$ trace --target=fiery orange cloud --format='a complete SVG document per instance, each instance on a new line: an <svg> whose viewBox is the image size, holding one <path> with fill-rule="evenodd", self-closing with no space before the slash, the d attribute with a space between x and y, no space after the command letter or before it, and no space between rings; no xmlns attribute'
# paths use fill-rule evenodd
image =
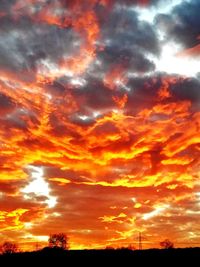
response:
<svg viewBox="0 0 200 267"><path fill-rule="evenodd" d="M116 247L128 245L138 236L138 231L149 238L145 248L158 246L161 237L175 240L178 246L185 246L185 242L199 242L198 207L200 200L199 190L200 142L199 80L198 75L191 77L174 74L153 72L153 64L149 59L151 54L159 55L160 42L156 28L140 19L137 12L143 12L146 6L154 5L154 1L123 1L93 1L46 1L36 0L18 1L13 4L5 4L6 10L0 16L1 23L0 30L3 37L0 41L0 54L2 58L0 65L0 229L3 241L10 239L19 243L24 249L31 250L37 241L41 246L47 245L48 235L55 232L66 232L70 238L71 248L103 248L108 245ZM198 49L198 45L186 51L192 58ZM4 23L5 16L9 23Z"/></svg>
<svg viewBox="0 0 200 267"><path fill-rule="evenodd" d="M179 52L177 56L180 57L191 57L195 56L195 57L197 56L198 57L200 53L200 44L197 45L191 48L185 50L181 52Z"/></svg>
<svg viewBox="0 0 200 267"><path fill-rule="evenodd" d="M113 99L116 104L119 108L124 108L128 99L128 98L127 94L124 94L123 97L120 98L116 96L113 96Z"/></svg>
<svg viewBox="0 0 200 267"><path fill-rule="evenodd" d="M126 214L122 213L121 213L117 216L105 216L98 218L102 220L102 222L113 223L111 222L115 221L119 223L120 223L124 222L119 219L122 218L126 217Z"/></svg>
<svg viewBox="0 0 200 267"><path fill-rule="evenodd" d="M161 100L166 99L164 98L169 98L171 96L169 90L168 85L169 87L169 82L166 80L168 79L162 81L162 86L158 92L158 95ZM171 82L173 82L173 79L170 79ZM174 81L175 83L175 80Z"/></svg>
<svg viewBox="0 0 200 267"><path fill-rule="evenodd" d="M98 41L97 40L99 33L99 28L96 16L94 12L90 11L89 11L84 14L84 15L79 17L79 18L72 22L72 25L76 31L81 33L84 37L84 41L85 43L81 48L79 52L75 57L63 60L61 63L61 67L65 67L63 68L68 69L71 71L75 74L82 74L93 60L95 57L95 50L96 52L95 41Z"/></svg>
<svg viewBox="0 0 200 267"><path fill-rule="evenodd" d="M1 231L10 230L17 230L23 228L23 223L24 222L20 221L20 217L26 212L29 210L27 209L20 209L22 208L8 212L4 211L0 211L0 223Z"/></svg>
<svg viewBox="0 0 200 267"><path fill-rule="evenodd" d="M119 65L115 65L117 66L113 66L111 70L105 75L104 82L105 85L112 90L114 90L117 86L117 84L122 83L126 83L126 78L124 77L126 72L123 66Z"/></svg>
<svg viewBox="0 0 200 267"><path fill-rule="evenodd" d="M40 10L37 13L34 8L34 5L39 4L44 4L40 1L29 1L29 4L22 1L17 1L15 5L12 10L14 15L18 18L21 15L25 13L34 21L38 23L45 23L63 28L71 27L78 33L79 33L83 40L82 39L83 44L77 53L71 57L65 57L59 62L57 67L57 71L47 70L41 65L38 70L37 77L38 82L42 83L51 82L55 79L63 75L64 73L69 72L73 74L82 74L88 67L95 57L96 51L96 42L99 36L99 29L98 20L94 11L92 10L95 5L98 1L88 1L87 8L81 16L81 10L85 9L85 4L81 1L74 1L69 3L69 10L64 9L64 2L56 0L46 5L42 5Z"/></svg>

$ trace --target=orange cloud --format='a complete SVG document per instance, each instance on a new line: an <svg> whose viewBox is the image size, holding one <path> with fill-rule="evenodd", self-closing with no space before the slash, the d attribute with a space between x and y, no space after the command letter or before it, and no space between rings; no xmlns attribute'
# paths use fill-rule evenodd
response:
<svg viewBox="0 0 200 267"><path fill-rule="evenodd" d="M197 45L191 48L189 48L178 53L177 56L180 57L196 57L196 56L198 57L200 53L200 44Z"/></svg>
<svg viewBox="0 0 200 267"><path fill-rule="evenodd" d="M120 65L115 65L117 66L112 66L111 70L107 72L104 78L104 83L109 89L114 90L117 86L118 85L122 83L123 84L125 84L127 80L125 76L126 75L126 71L124 67Z"/></svg>
<svg viewBox="0 0 200 267"><path fill-rule="evenodd" d="M113 96L113 99L116 104L118 107L118 108L122 108L120 109L124 108L128 99L128 98L127 94L124 94L123 97L120 98L116 96Z"/></svg>
<svg viewBox="0 0 200 267"><path fill-rule="evenodd" d="M106 36L108 23L112 27L115 8L120 10L120 2L110 1L88 1L87 5L82 1L55 1L51 2L29 0L19 1L10 9L10 23L17 28L11 31L7 42L12 48L16 42L16 55L12 54L12 59L10 63L10 47L4 66L0 64L0 207L0 226L3 241L12 238L29 249L33 249L33 244L37 241L43 245L47 245L48 235L59 230L69 234L72 248L102 248L109 244L115 246L128 245L139 231L150 239L144 246L151 247L159 245L160 238L173 238L179 242L185 240L185 232L189 236L191 225L193 229L191 239L196 241L199 233L198 220L199 190L200 116L197 90L199 85L198 79L159 74L146 75L129 70L127 62L114 60L110 49L121 43L127 37L128 47L130 42L139 42L146 24L133 17L136 37L126 36L121 28L119 36ZM28 47L20 43L31 36L21 34L24 28L30 28L30 35L34 37ZM66 43L55 45L61 41L51 36L56 32L57 36L62 35ZM133 1L125 1L122 9L125 15L129 4L133 6ZM134 1L134 4L148 5L151 1ZM46 39L50 38L49 47L42 48ZM42 38L42 42L35 40L35 31ZM145 54L146 45L137 54ZM71 49L67 45L74 38ZM121 24L125 26L130 21L126 20ZM123 54L123 46L118 50ZM193 51L189 51L190 56L194 55ZM0 19L5 18L0 13Z"/></svg>
<svg viewBox="0 0 200 267"><path fill-rule="evenodd" d="M4 211L0 211L0 225L1 231L10 230L18 230L24 227L24 223L20 220L21 216L28 211L28 209L24 209L20 208L19 209L13 210L9 212Z"/></svg>

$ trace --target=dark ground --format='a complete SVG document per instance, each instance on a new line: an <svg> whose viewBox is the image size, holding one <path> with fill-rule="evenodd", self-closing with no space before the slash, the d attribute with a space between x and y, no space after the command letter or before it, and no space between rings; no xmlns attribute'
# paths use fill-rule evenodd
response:
<svg viewBox="0 0 200 267"><path fill-rule="evenodd" d="M69 251L63 251L56 249L50 249L46 248L42 250L35 252L29 252L19 253L8 255L0 255L0 266L9 266L13 265L18 266L59 266L109 266L148 266L146 265L155 266L200 266L200 248L171 249L156 249L144 250L140 251L138 250L134 251L128 250L81 250L77 251L73 250Z"/></svg>

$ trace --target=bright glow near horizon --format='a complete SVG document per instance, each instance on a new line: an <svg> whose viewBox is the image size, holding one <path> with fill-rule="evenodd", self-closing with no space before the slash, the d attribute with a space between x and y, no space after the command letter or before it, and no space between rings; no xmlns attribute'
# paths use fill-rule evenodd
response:
<svg viewBox="0 0 200 267"><path fill-rule="evenodd" d="M48 205L49 208L51 208L55 207L57 200L56 202L56 197L54 197L50 195L50 191L48 183L44 180L44 172L42 167L30 166L28 166L28 168L31 172L32 181L20 191L23 193L24 193L24 197L27 199L35 198L34 197L34 195L39 196L44 196L47 198L44 202Z"/></svg>
<svg viewBox="0 0 200 267"><path fill-rule="evenodd" d="M183 56L177 55L183 51L183 48L179 45L178 45L173 42L170 42L163 45L161 54L160 58L154 58L153 61L155 62L156 66L156 70L158 71L182 75L189 76L196 76L200 69L200 62L199 58L195 58L187 56Z"/></svg>

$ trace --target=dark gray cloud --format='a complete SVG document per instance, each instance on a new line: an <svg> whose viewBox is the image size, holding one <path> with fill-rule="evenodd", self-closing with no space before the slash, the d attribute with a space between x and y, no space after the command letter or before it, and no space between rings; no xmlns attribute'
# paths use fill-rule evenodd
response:
<svg viewBox="0 0 200 267"><path fill-rule="evenodd" d="M112 110L116 108L116 104L113 100L113 95L120 97L125 93L128 95L128 100L125 107L127 114L135 115L143 109L146 108L150 108L160 102L161 103L165 104L182 100L190 101L194 110L199 109L200 95L200 84L198 78L189 78L176 75L172 75L156 72L151 75L132 78L129 79L127 86L130 90L128 92L122 89L114 92L105 86L105 84L99 79L95 79L88 76L87 85L80 89L79 88L71 90L72 95L80 109L69 116L70 121L81 126L85 126L92 125L97 119L93 116L95 111L99 111L99 117L103 113ZM158 98L158 93L166 80L167 80L170 97L162 100ZM54 123L58 126L60 122L56 122L56 118L51 122ZM85 116L84 121L80 116Z"/></svg>
<svg viewBox="0 0 200 267"><path fill-rule="evenodd" d="M13 5L14 3L15 5L16 0L8 0L10 1L5 0L1 0L0 3L0 12L4 12L2 13L7 12L9 12L11 8Z"/></svg>
<svg viewBox="0 0 200 267"><path fill-rule="evenodd" d="M134 10L120 6L118 6L101 22L101 38L99 42L104 47L103 51L99 52L96 58L102 62L102 66L97 69L101 72L106 72L116 64L122 65L125 69L129 69L130 72L146 72L154 70L154 64L148 59L147 55L150 54L159 55L160 50L158 40L155 31L151 25L143 21L139 21L138 15Z"/></svg>
<svg viewBox="0 0 200 267"><path fill-rule="evenodd" d="M188 78L184 79L179 79L177 83L176 83L171 86L171 91L177 99L184 100L188 100L192 102L192 104L199 107L200 101L200 82L198 79L194 78Z"/></svg>
<svg viewBox="0 0 200 267"><path fill-rule="evenodd" d="M169 40L170 39L174 40L182 44L187 48L189 48L199 44L199 42L198 38L200 34L200 15L199 17L200 9L200 2L197 0L193 0L189 1L184 1L179 5L175 6L171 13L168 15L164 14L160 14L156 17L155 22L156 20L157 26L161 26L161 30L165 30L167 34L166 38Z"/></svg>
<svg viewBox="0 0 200 267"><path fill-rule="evenodd" d="M179 75L171 75L164 73L160 73L156 72L151 76L133 78L129 80L128 87L133 88L129 94L128 106L134 103L134 107L137 111L137 107L140 108L148 107L152 105L155 105L158 100L157 98L158 92L161 88L163 84L163 81L167 81L168 85L168 89L171 96L169 99L162 100L167 103L168 101L187 100L191 102L192 106L198 106L200 99L200 83L198 79L193 77L185 77L185 78ZM170 81L171 77L173 79Z"/></svg>
<svg viewBox="0 0 200 267"><path fill-rule="evenodd" d="M1 93L0 94L0 113L1 117L3 115L5 115L12 111L16 106L17 105L13 102L12 98L9 97Z"/></svg>
<svg viewBox="0 0 200 267"><path fill-rule="evenodd" d="M13 108L13 105L11 105L12 108L11 108L4 110L7 116L2 116L2 118L0 118L1 128L4 129L4 132L6 136L8 136L13 132L14 134L15 129L22 130L20 131L24 132L28 133L29 129L30 123L35 125L37 127L39 124L39 122L35 114L30 111L26 110L19 106L14 109ZM3 102L5 103L1 106L5 106L7 102ZM6 131L7 128L11 130L10 131ZM1 114L1 107L0 109L0 116Z"/></svg>
<svg viewBox="0 0 200 267"><path fill-rule="evenodd" d="M0 18L1 27L0 28L0 69L22 73L26 72L29 76L33 78L38 66L42 60L46 60L50 63L59 63L64 56L68 55L72 55L79 50L80 40L80 36L69 28L64 29L51 25L34 22L30 17L21 17L16 22L11 16L7 16Z"/></svg>
<svg viewBox="0 0 200 267"><path fill-rule="evenodd" d="M117 0L113 1L111 0L111 2L114 2L119 4L120 5L135 6L139 6L137 5L145 7L155 6L159 4L159 3L166 2L164 3L171 1L169 0L126 0L120 1L122 0Z"/></svg>
<svg viewBox="0 0 200 267"><path fill-rule="evenodd" d="M55 25L51 25L44 21L37 20L37 12L32 16L27 12L28 6L18 10L13 11L15 0L9 3L2 1L0 8L5 15L0 18L1 25L0 30L1 37L0 40L0 68L5 70L13 71L21 74L22 79L25 71L27 74L26 79L33 79L39 63L44 60L46 65L52 63L59 64L65 56L74 56L80 49L82 41L79 34L73 30L70 26L66 28L60 28ZM136 12L123 6L120 2L108 15L102 19L101 14L97 8L97 16L99 20L101 31L101 37L98 41L100 45L104 45L104 51L98 53L96 58L103 62L102 67L97 70L104 73L111 68L113 64L121 64L132 72L146 72L154 70L154 64L145 55L146 53L159 55L159 46L155 30L148 23L139 21ZM71 1L54 1L62 3L65 8L69 8L76 4ZM123 4L134 4L139 2L126 1ZM35 10L40 10L39 3L35 3ZM48 10L49 6L47 3L42 6Z"/></svg>
<svg viewBox="0 0 200 267"><path fill-rule="evenodd" d="M159 46L154 29L146 22L138 20L138 13L131 9L125 8L119 8L121 7L115 9L111 12L109 17L105 21L105 28L102 29L102 33L103 39L115 47L120 46L124 48L135 49L133 48L138 47L140 51L144 51L155 54L159 53Z"/></svg>

